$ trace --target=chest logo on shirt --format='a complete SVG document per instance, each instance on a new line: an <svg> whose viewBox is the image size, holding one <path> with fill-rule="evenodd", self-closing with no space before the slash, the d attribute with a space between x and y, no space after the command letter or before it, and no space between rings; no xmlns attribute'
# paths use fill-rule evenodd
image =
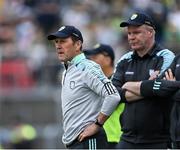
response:
<svg viewBox="0 0 180 150"><path fill-rule="evenodd" d="M74 89L75 87L75 81L70 81L70 89Z"/></svg>
<svg viewBox="0 0 180 150"><path fill-rule="evenodd" d="M180 67L180 64L176 64L176 67Z"/></svg>
<svg viewBox="0 0 180 150"><path fill-rule="evenodd" d="M128 72L125 72L126 75L134 75L134 72L126 71Z"/></svg>

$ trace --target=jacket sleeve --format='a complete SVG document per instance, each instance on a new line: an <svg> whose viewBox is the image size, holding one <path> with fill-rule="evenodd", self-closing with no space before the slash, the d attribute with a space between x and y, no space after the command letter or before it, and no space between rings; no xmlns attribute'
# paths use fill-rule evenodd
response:
<svg viewBox="0 0 180 150"><path fill-rule="evenodd" d="M157 96L161 97L165 97L169 96L173 94L178 90L180 89L180 81L170 81L159 79L155 80L149 80L143 81L140 88L140 92L142 96L147 97Z"/></svg>
<svg viewBox="0 0 180 150"><path fill-rule="evenodd" d="M178 57L175 57L173 61L169 67L157 78L161 78L161 80L164 76L165 78L165 72L169 69L171 69L173 74L175 74L175 72L177 60ZM180 55L179 54L179 56L180 56Z"/></svg>
<svg viewBox="0 0 180 150"><path fill-rule="evenodd" d="M163 63L161 67L160 74L161 74L170 66L173 61L175 56L173 52L167 49L165 49L160 51L156 54L159 56L163 57Z"/></svg>
<svg viewBox="0 0 180 150"><path fill-rule="evenodd" d="M84 79L85 80L85 84L92 90L97 94L101 96L104 99L103 104L101 110L102 113L108 116L113 112L119 103L121 98L117 90L110 80L105 76L100 67L96 66L93 67L87 71Z"/></svg>
<svg viewBox="0 0 180 150"><path fill-rule="evenodd" d="M173 96L173 100L176 101L180 101L180 88Z"/></svg>
<svg viewBox="0 0 180 150"><path fill-rule="evenodd" d="M114 75L112 77L112 82L113 84L116 88L121 96L121 102L126 102L126 99L125 94L126 90L121 88L123 86L124 82L124 60L121 60L117 65L115 69Z"/></svg>
<svg viewBox="0 0 180 150"><path fill-rule="evenodd" d="M177 93L175 100L178 96L178 92L177 92L180 88L180 81L173 81L163 80L163 77L165 77L165 72L170 68L171 69L173 74L175 75L177 60L178 58L179 60L179 56L176 56L171 64L168 68L168 69L166 69L154 82L153 80L143 81L140 88L141 95L145 97L150 96L156 96L165 97L173 95L175 93Z"/></svg>

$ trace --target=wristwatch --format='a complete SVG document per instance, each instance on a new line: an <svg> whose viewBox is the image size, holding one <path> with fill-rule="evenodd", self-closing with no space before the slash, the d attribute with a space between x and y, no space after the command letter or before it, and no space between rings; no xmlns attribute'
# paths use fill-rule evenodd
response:
<svg viewBox="0 0 180 150"><path fill-rule="evenodd" d="M103 124L99 123L98 119L96 119L95 124L99 126L99 127L103 127Z"/></svg>

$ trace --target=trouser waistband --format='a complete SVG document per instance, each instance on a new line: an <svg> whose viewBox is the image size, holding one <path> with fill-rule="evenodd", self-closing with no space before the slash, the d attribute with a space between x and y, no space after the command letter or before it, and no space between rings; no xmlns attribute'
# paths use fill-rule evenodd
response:
<svg viewBox="0 0 180 150"><path fill-rule="evenodd" d="M67 147L65 148L74 149L74 148L77 149L75 148L80 149L88 149L89 147L92 148L97 146L97 148L101 148L102 147L104 149L108 147L106 147L107 141L107 140L105 132L103 128L101 128L96 134L86 138L81 142L78 141L78 137L69 144L65 145Z"/></svg>
<svg viewBox="0 0 180 150"><path fill-rule="evenodd" d="M78 140L78 138L77 138L71 142L72 143L68 144L64 145L68 148L75 144L76 143L80 142Z"/></svg>

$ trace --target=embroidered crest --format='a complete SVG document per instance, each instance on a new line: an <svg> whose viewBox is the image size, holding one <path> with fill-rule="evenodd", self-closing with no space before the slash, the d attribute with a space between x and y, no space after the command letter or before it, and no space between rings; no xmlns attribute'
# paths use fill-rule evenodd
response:
<svg viewBox="0 0 180 150"><path fill-rule="evenodd" d="M60 27L58 31L63 31L61 30L65 29L65 26L62 26L61 29Z"/></svg>
<svg viewBox="0 0 180 150"><path fill-rule="evenodd" d="M70 88L73 89L75 88L75 81L70 81Z"/></svg>
<svg viewBox="0 0 180 150"><path fill-rule="evenodd" d="M133 14L130 19L133 20L136 18L137 18L138 14Z"/></svg>
<svg viewBox="0 0 180 150"><path fill-rule="evenodd" d="M134 75L134 72L126 71L128 72L125 72L126 75Z"/></svg>
<svg viewBox="0 0 180 150"><path fill-rule="evenodd" d="M100 44L96 44L94 47L95 49L100 47Z"/></svg>

